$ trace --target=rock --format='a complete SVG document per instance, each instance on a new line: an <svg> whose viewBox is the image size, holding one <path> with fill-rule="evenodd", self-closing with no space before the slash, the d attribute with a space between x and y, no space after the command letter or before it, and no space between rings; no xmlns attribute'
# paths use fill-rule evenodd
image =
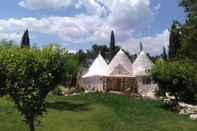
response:
<svg viewBox="0 0 197 131"><path fill-rule="evenodd" d="M197 106L192 105L184 103L179 102L178 104L180 107L187 108L191 108L197 111Z"/></svg>
<svg viewBox="0 0 197 131"><path fill-rule="evenodd" d="M75 93L71 94L71 96L77 96L81 94L82 93Z"/></svg>
<svg viewBox="0 0 197 131"><path fill-rule="evenodd" d="M188 113L184 110L186 109L181 109L178 114L181 115L188 115Z"/></svg>
<svg viewBox="0 0 197 131"><path fill-rule="evenodd" d="M91 93L95 93L97 91L91 90L85 90L84 93L86 94Z"/></svg>
<svg viewBox="0 0 197 131"><path fill-rule="evenodd" d="M178 106L180 110L179 113L181 115L189 115L197 113L197 106L192 105L184 103L180 103L179 101Z"/></svg>
<svg viewBox="0 0 197 131"><path fill-rule="evenodd" d="M127 88L123 91L124 93L125 94L130 94L132 92L131 88Z"/></svg>
<svg viewBox="0 0 197 131"><path fill-rule="evenodd" d="M123 93L118 91L110 91L108 92L112 94L123 95Z"/></svg>
<svg viewBox="0 0 197 131"><path fill-rule="evenodd" d="M195 120L197 120L197 114L191 114L190 117L190 119Z"/></svg>
<svg viewBox="0 0 197 131"><path fill-rule="evenodd" d="M179 111L179 115L188 115L196 113L191 109L189 107L188 109L186 108L184 108Z"/></svg>

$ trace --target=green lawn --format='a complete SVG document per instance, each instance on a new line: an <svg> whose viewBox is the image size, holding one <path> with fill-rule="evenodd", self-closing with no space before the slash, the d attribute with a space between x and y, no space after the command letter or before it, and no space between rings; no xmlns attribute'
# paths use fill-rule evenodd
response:
<svg viewBox="0 0 197 131"><path fill-rule="evenodd" d="M94 94L87 94L85 95L76 96L68 97L64 97L50 96L48 99L48 112L41 120L41 126L37 127L37 131L197 131L197 121L192 121L187 117L179 116L175 113L163 108L159 102L136 100L121 96L112 95ZM21 121L22 119L17 111L9 100L5 98L0 98L0 131L27 131L25 124Z"/></svg>

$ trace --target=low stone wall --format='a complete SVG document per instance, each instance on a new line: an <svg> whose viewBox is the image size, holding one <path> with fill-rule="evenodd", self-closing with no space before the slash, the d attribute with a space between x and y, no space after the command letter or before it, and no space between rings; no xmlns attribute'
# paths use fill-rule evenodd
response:
<svg viewBox="0 0 197 131"><path fill-rule="evenodd" d="M151 99L157 99L156 94L156 93L158 89L158 85L152 82L150 78L150 81L148 77L136 77L137 85L138 92L141 97Z"/></svg>

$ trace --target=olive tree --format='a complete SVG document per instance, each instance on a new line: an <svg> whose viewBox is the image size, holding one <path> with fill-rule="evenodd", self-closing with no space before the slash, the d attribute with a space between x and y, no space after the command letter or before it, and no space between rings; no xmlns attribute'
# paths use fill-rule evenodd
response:
<svg viewBox="0 0 197 131"><path fill-rule="evenodd" d="M159 87L159 89L158 94L163 96L167 93L168 93L176 98L176 101L181 101L191 103L195 101L195 96L197 89L197 75L196 66L190 62L189 61L175 62L170 62L158 61L155 66L152 70L153 79L158 83Z"/></svg>
<svg viewBox="0 0 197 131"><path fill-rule="evenodd" d="M0 55L0 60L3 70L0 66L0 71L4 70L5 80L5 84L2 86L6 86L7 91L11 98L14 102L17 108L21 113L24 118L26 123L31 131L35 131L34 123L37 118L42 115L46 111L45 102L46 98L50 91L51 91L55 88L57 84L59 84L66 79L66 75L69 70L69 64L63 55L57 51L49 48L41 50L22 48L24 49L16 48L10 48L12 49L1 50ZM0 85L3 84L1 78Z"/></svg>

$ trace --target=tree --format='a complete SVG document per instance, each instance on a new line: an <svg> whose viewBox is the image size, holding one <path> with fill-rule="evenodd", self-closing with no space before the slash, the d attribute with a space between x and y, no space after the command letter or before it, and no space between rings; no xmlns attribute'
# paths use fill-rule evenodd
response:
<svg viewBox="0 0 197 131"><path fill-rule="evenodd" d="M171 27L170 34L169 49L169 57L171 60L176 58L178 50L181 48L180 42L181 36L180 30L180 26L179 22L175 21L174 21Z"/></svg>
<svg viewBox="0 0 197 131"><path fill-rule="evenodd" d="M22 37L21 44L21 48L30 48L30 41L29 36L29 32L30 31L26 30L23 35Z"/></svg>
<svg viewBox="0 0 197 131"><path fill-rule="evenodd" d="M42 115L46 110L45 101L48 94L51 91L59 84L64 80L66 80L66 74L68 74L70 66L66 58L59 52L55 50L49 49L49 48L41 50L37 50L22 48L13 48L1 50L0 61L3 66L4 73L6 78L6 87L9 95L24 118L26 123L31 131L35 131L35 120L38 120L38 117Z"/></svg>
<svg viewBox="0 0 197 131"><path fill-rule="evenodd" d="M143 44L144 43L140 42L140 52L143 51Z"/></svg>
<svg viewBox="0 0 197 131"><path fill-rule="evenodd" d="M6 40L1 40L0 43L0 49L11 48L17 48L18 47L17 44L12 41Z"/></svg>
<svg viewBox="0 0 197 131"><path fill-rule="evenodd" d="M177 102L179 101L184 102L191 103L195 102L195 94L197 90L196 88L197 84L197 79L196 65L192 63L189 61L179 61L173 62L157 61L155 66L154 66L152 70L152 74L154 81L158 83L159 87L158 95L165 96L167 92L168 94L172 96L175 96Z"/></svg>
<svg viewBox="0 0 197 131"><path fill-rule="evenodd" d="M111 32L110 46L110 60L113 58L116 52L116 51L115 48L116 50L115 42L115 38L114 31Z"/></svg>
<svg viewBox="0 0 197 131"><path fill-rule="evenodd" d="M82 50L80 49L76 54L79 60L79 63L85 63L86 59L86 53Z"/></svg>
<svg viewBox="0 0 197 131"><path fill-rule="evenodd" d="M77 56L78 55L71 54L67 54L66 53L65 58L67 61L68 67L67 65L68 73L71 77L70 84L67 86L76 87L77 81L77 77L79 69L79 60Z"/></svg>
<svg viewBox="0 0 197 131"><path fill-rule="evenodd" d="M189 15L195 13L197 13L197 0L182 0L180 4L181 6L185 7L185 11L190 13L189 14Z"/></svg>
<svg viewBox="0 0 197 131"><path fill-rule="evenodd" d="M169 57L172 58L176 57L176 59L188 59L192 60L196 62L197 60L197 29L196 31L197 27L197 0L182 0L180 4L181 6L185 8L185 13L186 11L187 15L185 23L181 24L175 24L179 22L176 22L176 23L172 25L171 34L170 40ZM176 46L178 46L178 51L177 48L175 49ZM180 43L175 45L175 43Z"/></svg>
<svg viewBox="0 0 197 131"><path fill-rule="evenodd" d="M166 49L167 48L163 47L163 50L162 57L165 61L166 60L168 59L168 55L167 54Z"/></svg>

